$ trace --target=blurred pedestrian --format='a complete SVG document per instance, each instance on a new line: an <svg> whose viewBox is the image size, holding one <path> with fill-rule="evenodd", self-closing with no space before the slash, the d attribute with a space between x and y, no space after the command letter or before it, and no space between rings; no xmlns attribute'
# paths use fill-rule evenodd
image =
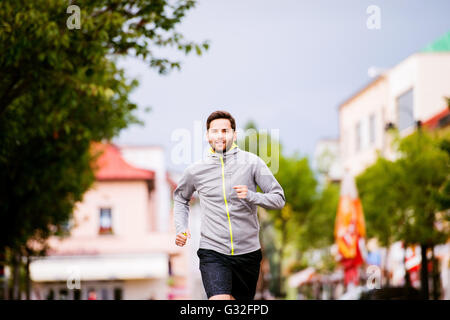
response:
<svg viewBox="0 0 450 320"><path fill-rule="evenodd" d="M89 292L88 296L88 300L97 300L97 298L96 291L93 289L92 288Z"/></svg>

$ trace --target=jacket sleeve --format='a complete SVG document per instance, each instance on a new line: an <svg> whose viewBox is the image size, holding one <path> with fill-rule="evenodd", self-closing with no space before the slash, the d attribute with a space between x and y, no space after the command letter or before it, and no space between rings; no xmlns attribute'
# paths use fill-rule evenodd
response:
<svg viewBox="0 0 450 320"><path fill-rule="evenodd" d="M261 189L265 193L256 192L248 190L246 199L249 203L260 206L266 209L270 209L279 210L283 208L285 204L285 197L284 192L281 186L275 178L270 170L264 161L260 158L258 158L255 171L255 182Z"/></svg>
<svg viewBox="0 0 450 320"><path fill-rule="evenodd" d="M183 174L173 194L174 202L174 219L176 234L183 232L188 228L189 205L193 192L194 194L195 188L193 178L190 167L188 167Z"/></svg>

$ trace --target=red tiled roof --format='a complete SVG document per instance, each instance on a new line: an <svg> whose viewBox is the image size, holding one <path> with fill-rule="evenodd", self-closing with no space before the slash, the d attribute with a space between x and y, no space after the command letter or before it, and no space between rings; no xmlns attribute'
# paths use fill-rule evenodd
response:
<svg viewBox="0 0 450 320"><path fill-rule="evenodd" d="M96 165L94 168L95 172L95 176L97 180L153 180L155 176L155 172L154 171L137 168L127 163L122 157L118 148L111 144L97 144L93 144L93 149L96 155L99 152L104 152L97 158Z"/></svg>
<svg viewBox="0 0 450 320"><path fill-rule="evenodd" d="M448 108L446 108L432 117L425 121L424 120L423 126L432 129L439 127L440 121L442 119L450 114L450 109Z"/></svg>

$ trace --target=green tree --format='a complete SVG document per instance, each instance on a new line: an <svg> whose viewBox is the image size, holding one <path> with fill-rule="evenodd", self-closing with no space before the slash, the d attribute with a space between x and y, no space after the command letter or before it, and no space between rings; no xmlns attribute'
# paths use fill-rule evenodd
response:
<svg viewBox="0 0 450 320"><path fill-rule="evenodd" d="M317 183L307 158L300 158L297 153L290 157L280 156L280 168L278 172L275 176L279 182L283 187L286 199L286 204L280 213L274 213L271 217L279 238L279 264L278 268L279 284L279 292L281 296L285 295L283 286L284 280L282 276L284 255L288 243L292 242L297 243L302 241L303 233L301 232L306 224L308 215L313 206L316 199L316 193Z"/></svg>
<svg viewBox="0 0 450 320"><path fill-rule="evenodd" d="M282 186L284 190L286 201L285 207L281 210L268 210L269 225L274 227L276 239L276 247L272 250L277 253L276 258L276 269L271 267L271 271L276 284L274 286L276 296L284 296L285 294L283 286L284 280L282 275L284 255L287 245L293 238L297 231L293 227L295 222L300 223L305 219L304 217L312 206L313 199L317 183L314 178L312 171L306 158L301 158L297 155L290 157L286 157L282 155L282 147L279 141L275 140L265 131L257 129L255 123L251 121L244 127L246 131L243 138L238 143L242 149L255 153L259 156L266 162L278 181ZM271 229L267 229L267 234L270 234ZM275 259L272 256L272 263Z"/></svg>
<svg viewBox="0 0 450 320"><path fill-rule="evenodd" d="M245 126L246 131L243 137L238 143L241 148L259 155L268 165L272 162L279 161L277 165L273 163L271 168L276 178L283 188L286 199L286 206L281 210L269 210L267 215L259 215L263 218L261 232L264 245L266 251L272 253L271 258L272 287L276 296L285 296L284 279L283 272L288 249L293 248L297 254L316 248L321 249L330 245L334 242L334 223L339 197L339 187L334 184L327 184L322 190L318 191L318 184L307 158L298 155L286 156L282 154L282 146L278 141L274 141L270 135L266 132L258 130L254 122L250 121ZM302 255L295 254L295 259L304 262ZM327 266L334 265L325 260L330 257L325 257L324 262Z"/></svg>
<svg viewBox="0 0 450 320"><path fill-rule="evenodd" d="M439 148L439 140L435 138L430 134L420 128L417 132L401 140L399 144L399 151L403 154L401 158L397 160L400 167L404 169L404 182L408 185L406 202L408 206L404 213L403 228L401 228L401 237L407 243L419 243L421 247L422 264L421 265L421 284L422 294L424 298L428 299L429 294L428 283L428 258L427 253L429 248L434 253L434 246L441 243L445 243L450 234L450 230L441 230L436 228L436 224L441 224L443 219L438 214L442 205L437 201L436 196L439 192L447 180L449 174L448 165L450 161L448 155ZM448 221L449 213L447 210L446 215Z"/></svg>
<svg viewBox="0 0 450 320"><path fill-rule="evenodd" d="M444 211L450 209L450 173L447 177L446 181L436 195L436 200L439 204L439 209ZM445 152L450 158L450 126L442 128L435 132L439 140L439 148ZM450 109L450 98L446 98L449 111ZM450 162L447 166L450 167Z"/></svg>
<svg viewBox="0 0 450 320"><path fill-rule="evenodd" d="M312 249L321 249L331 246L334 242L334 228L336 215L339 199L339 185L332 183L327 183L317 197L311 209L307 213L304 224L300 228L302 236L298 238L298 246L301 251Z"/></svg>
<svg viewBox="0 0 450 320"><path fill-rule="evenodd" d="M90 147L93 141L109 140L130 124L139 122L132 113L137 106L129 100L129 94L137 85L137 81L125 79L124 70L117 68L115 61L117 57L131 55L142 59L161 74L165 74L174 68L180 68L180 62L158 57L157 48L172 47L187 54L194 49L198 55L208 48L208 43L198 44L187 41L175 29L189 10L194 7L196 1L137 0L133 1L113 0L83 0L77 1L49 0L5 0L0 2L0 217L0 252L6 252L9 262L20 267L22 255L32 249L30 239L43 243L49 236L63 234L64 224L70 219L75 203L79 201L94 179L92 164L94 159ZM66 11L69 4L77 5L80 9L80 29L69 29L66 23L70 16ZM19 291L15 289L14 299L19 297Z"/></svg>
<svg viewBox="0 0 450 320"><path fill-rule="evenodd" d="M277 141L273 140L271 136L266 132L262 132L258 130L255 122L249 121L245 126L243 135L237 142L240 148L246 151L254 153L263 159L268 166L270 166L273 158L276 168L280 165L274 161L279 161L279 155L281 152L281 144ZM272 292L277 296L279 291L278 272L277 253L280 252L276 243L276 231L273 224L272 217L275 215L280 213L280 210L265 210L262 208L258 208L258 214L260 222L260 240L262 248L264 251L264 256L268 258L270 266L270 272L271 274L269 286ZM258 192L261 192L260 188L258 187Z"/></svg>
<svg viewBox="0 0 450 320"><path fill-rule="evenodd" d="M393 162L379 156L377 161L371 166L366 169L363 173L356 177L356 183L364 212L367 234L368 238L377 238L380 244L388 249L392 243L398 240L398 227L401 222L403 211L406 205L404 201L407 186L403 183L403 172L400 167ZM389 277L387 273L386 264L382 268L385 274L386 286L389 286Z"/></svg>
<svg viewBox="0 0 450 320"><path fill-rule="evenodd" d="M398 153L398 158L392 162L385 159L380 159L357 178L358 185L366 215L368 233L376 236L382 243L386 245L395 240L401 240L407 245L420 243L422 255L421 279L423 296L428 299L428 264L427 249L433 250L434 246L446 242L450 234L449 228L437 228L449 219L448 207L443 206L439 196L449 179L449 169L450 157L440 146L447 144L434 133L430 133L420 128L411 135L400 138L397 132L394 145Z"/></svg>
<svg viewBox="0 0 450 320"><path fill-rule="evenodd" d="M291 267L290 273L302 270L308 267L313 267L319 274L328 274L333 272L337 266L335 259L331 251L331 246L334 242L334 227L337 208L339 200L339 185L334 183L325 183L321 188L317 188L314 202L311 208L306 214L303 224L294 224L294 242L296 250L294 255L295 259Z"/></svg>

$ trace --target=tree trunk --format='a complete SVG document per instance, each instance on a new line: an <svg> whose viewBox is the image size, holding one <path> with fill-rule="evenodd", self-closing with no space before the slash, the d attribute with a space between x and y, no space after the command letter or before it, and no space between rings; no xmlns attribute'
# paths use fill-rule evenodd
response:
<svg viewBox="0 0 450 320"><path fill-rule="evenodd" d="M410 275L408 270L405 269L405 287L408 289L412 287Z"/></svg>
<svg viewBox="0 0 450 320"><path fill-rule="evenodd" d="M12 297L10 297L14 300L20 300L20 261L21 257L19 252L15 251L14 250L12 255L13 261L13 265L12 263L13 273L12 278L13 284Z"/></svg>
<svg viewBox="0 0 450 320"><path fill-rule="evenodd" d="M286 234L285 229L286 223L284 220L283 223L281 230L285 231L281 234L281 246L279 250L279 255L278 274L278 293L280 297L285 297L284 289L283 287L282 266L283 258L283 254L286 238Z"/></svg>
<svg viewBox="0 0 450 320"><path fill-rule="evenodd" d="M412 286L411 284L411 280L409 272L407 269L406 264L406 252L408 245L407 243L404 243L404 256L403 261L404 259L405 273L405 277L404 275L405 283L405 288L406 288L408 292L409 290Z"/></svg>
<svg viewBox="0 0 450 320"><path fill-rule="evenodd" d="M390 244L388 242L386 246L386 251L385 258L383 262L383 275L385 279L385 286L388 287L390 286L390 282L389 271L387 267L387 262L389 254L389 248Z"/></svg>
<svg viewBox="0 0 450 320"><path fill-rule="evenodd" d="M262 259L260 265L259 283L260 285L258 289L258 285L257 287L257 291L259 288L260 295L260 299L262 300L266 300L264 298L264 293L266 289L267 285L266 284L266 277L264 265L267 258L265 256L265 249L264 242L262 241L260 241L261 245L261 250L263 258Z"/></svg>
<svg viewBox="0 0 450 320"><path fill-rule="evenodd" d="M435 256L434 251L434 245L431 246L432 258L432 269L433 289L433 299L435 300L439 300L441 293L440 280L439 278L440 274L438 268L438 262Z"/></svg>
<svg viewBox="0 0 450 320"><path fill-rule="evenodd" d="M421 266L421 289L422 299L427 300L429 300L429 296L428 275L428 264L427 253L428 245L425 244L421 244L421 259L422 257Z"/></svg>
<svg viewBox="0 0 450 320"><path fill-rule="evenodd" d="M30 280L30 262L31 258L29 253L27 252L26 258L25 273L25 284L26 296L26 300L30 300L31 285Z"/></svg>
<svg viewBox="0 0 450 320"><path fill-rule="evenodd" d="M6 265L6 255L3 250L0 249L0 271L2 279L2 283L0 287L0 300L6 300L7 298L7 288L8 288L6 276L6 269L5 271Z"/></svg>
<svg viewBox="0 0 450 320"><path fill-rule="evenodd" d="M282 260L283 248L281 245L281 247L278 251L279 256L278 271L278 296L282 297L283 296L282 276Z"/></svg>
<svg viewBox="0 0 450 320"><path fill-rule="evenodd" d="M5 287L5 300L12 300L12 292L11 275L10 275L6 278L6 274L5 277L5 281L6 279ZM5 269L7 265L11 273L11 267L12 263L11 256L11 251L9 248L5 248Z"/></svg>

